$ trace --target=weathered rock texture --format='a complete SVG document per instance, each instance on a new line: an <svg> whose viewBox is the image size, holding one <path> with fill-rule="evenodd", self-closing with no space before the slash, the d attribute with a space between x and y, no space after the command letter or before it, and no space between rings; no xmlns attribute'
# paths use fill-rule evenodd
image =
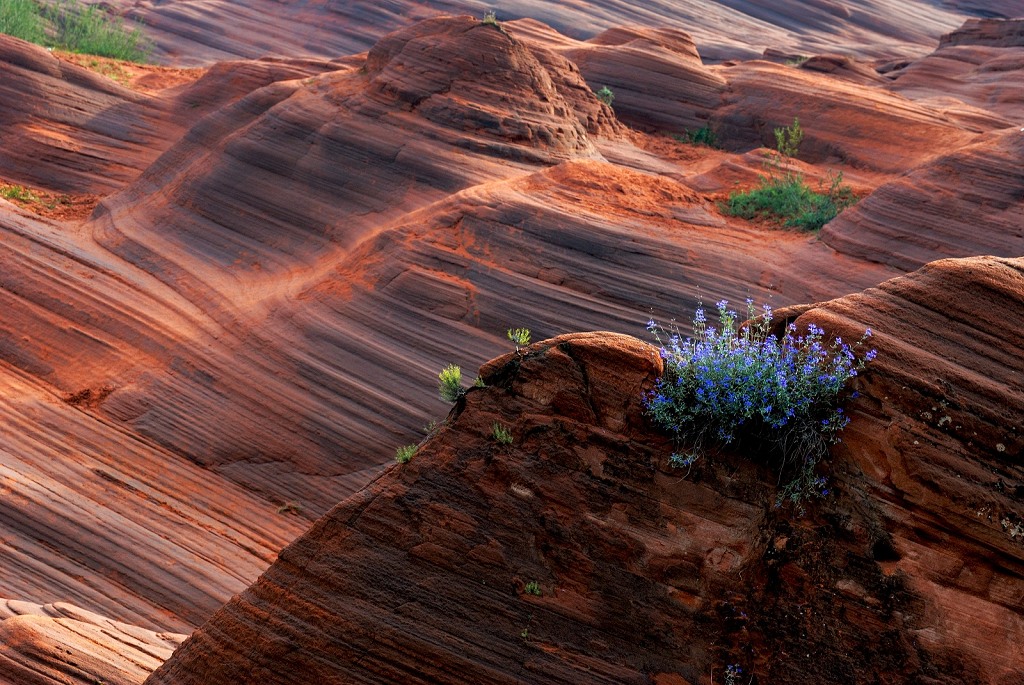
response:
<svg viewBox="0 0 1024 685"><path fill-rule="evenodd" d="M890 89L915 98L934 103L936 107L946 106L952 115L982 119L986 113L995 113L1007 119L1007 125L1020 124L1019 113L1024 106L1024 94L1018 86L1024 78L1024 18L1012 21L970 21L956 31L942 37L938 49L927 57L913 62L889 76L894 79Z"/></svg>
<svg viewBox="0 0 1024 685"><path fill-rule="evenodd" d="M537 2L533 0L508 0L495 8L501 21L531 16L575 38L589 38L609 28L630 24L651 27L678 26L694 35L703 52L719 59L752 58L769 46L805 54L834 50L836 45L870 56L924 52L941 35L957 27L970 17L1014 16L1014 0L943 3L942 8L926 0L875 0L853 7L846 2L783 0L679 0L638 3L631 0L600 0L583 3ZM143 22L146 33L155 39L158 57L181 64L202 64L239 57L254 58L269 54L333 56L366 50L381 35L438 14L465 13L481 18L489 5L469 0L436 0L424 2L391 2L386 5L366 0L311 2L278 2L271 0L197 0L169 3L143 3L115 0L110 5Z"/></svg>
<svg viewBox="0 0 1024 685"><path fill-rule="evenodd" d="M173 633L158 633L115 621L65 603L41 605L7 599L0 601L0 682L18 685L139 685L187 636Z"/></svg>
<svg viewBox="0 0 1024 685"><path fill-rule="evenodd" d="M884 185L827 226L822 232L822 239L837 250L855 256L883 262L907 271L939 258L979 254L1010 257L1024 255L1024 154L1024 132L1016 127L988 135L984 140L933 160Z"/></svg>
<svg viewBox="0 0 1024 685"><path fill-rule="evenodd" d="M839 494L810 508L805 518L773 507L775 479L753 454L724 456L691 477L666 465L671 446L645 419L639 399L662 369L656 349L629 337L604 332L562 336L489 362L480 370L488 388L470 390L437 433L423 442L409 465L395 466L321 519L252 586L205 623L147 682L151 685L322 682L494 683L533 682L698 683L736 662L760 682L863 683L884 674L892 682L1015 684L1024 674L1019 642L1024 626L1024 438L1021 328L1024 324L1024 260L978 259L942 261L858 295L791 311L799 328L814 321L834 334L857 337L870 325L880 358L857 382L862 396L851 405L854 420L829 465ZM495 424L511 430L512 444L495 441Z"/></svg>
<svg viewBox="0 0 1024 685"><path fill-rule="evenodd" d="M828 300L878 284L936 256L963 256L982 250L1012 255L1018 199L1007 184L1020 151L1002 115L970 103L934 99L943 83L895 94L899 81L869 79L862 59L809 61L832 72L757 62L707 67L680 30L629 27L580 42L532 21L505 21L500 28L450 16L401 30L364 54L335 58L280 58L224 63L160 89L128 91L17 40L0 42L0 116L10 131L0 155L0 182L30 183L51 191L105 196L88 223L40 219L30 202L0 200L0 521L2 594L36 602L67 601L135 626L188 632L255 578L304 527L379 474L396 446L410 442L444 409L434 390L438 369L453 361L469 368L509 348L503 331L526 325L541 339L572 329L640 331L647 318L685 317L693 301L773 296L775 306ZM814 185L834 165L864 197L861 234L840 221L820 239L722 215L719 204L731 191L755 185L771 130L800 115L808 135L806 151L794 165ZM627 131L592 93L604 76L618 79L623 115L648 128L712 124L733 152L686 145L664 136ZM924 208L952 198L978 211L937 216ZM196 18L209 6L191 1L152 7ZM898 177L913 165L923 194L910 196ZM962 82L996 83L999 71L967 72ZM938 226L932 247L892 237L923 234ZM971 171L975 186L943 175ZM289 21L281 19L281 49L288 48ZM280 13L320 5L277 3ZM227 13L203 19L213 34ZM835 41L848 36L849 21L834 30Z"/></svg>

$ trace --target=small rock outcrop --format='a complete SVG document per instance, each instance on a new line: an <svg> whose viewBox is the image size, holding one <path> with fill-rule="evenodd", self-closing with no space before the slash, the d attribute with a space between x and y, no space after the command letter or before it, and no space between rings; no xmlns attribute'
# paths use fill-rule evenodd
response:
<svg viewBox="0 0 1024 685"><path fill-rule="evenodd" d="M488 683L699 683L737 663L758 682L815 683L911 682L1010 685L1024 674L1018 636L1024 628L1024 488L1021 359L1024 354L1024 259L946 260L861 293L823 304L779 312L849 338L872 327L879 360L858 380L861 397L850 405L854 419L829 465L839 494L810 506L804 518L773 507L775 480L768 469L741 455L727 455L689 476L666 464L672 446L645 419L639 399L662 369L657 349L627 336L599 333L564 335L494 360L480 370L488 387L470 390L438 432L423 442L410 463L394 467L316 522L253 586L227 604L148 679L148 685L335 682ZM510 445L496 439L495 424L511 432Z"/></svg>

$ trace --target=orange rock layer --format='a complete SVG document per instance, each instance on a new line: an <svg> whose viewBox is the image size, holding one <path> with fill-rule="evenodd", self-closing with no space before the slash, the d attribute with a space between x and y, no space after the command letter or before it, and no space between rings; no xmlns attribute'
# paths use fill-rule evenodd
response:
<svg viewBox="0 0 1024 685"><path fill-rule="evenodd" d="M656 348L612 332L565 335L491 361L480 370L487 387L471 390L407 465L395 466L315 523L253 586L227 604L146 681L150 685L323 682L492 683L698 683L736 663L759 682L862 683L884 673L895 682L1010 684L1024 674L1018 636L1024 628L1024 489L1021 356L1024 319L1024 260L981 258L943 261L848 298L778 313L850 338L871 326L879 359L860 379L845 440L829 464L838 492L800 517L774 507L775 479L753 454L729 454L689 475L667 465L671 444L644 418L640 398L662 369ZM495 440L495 424L511 431L511 445Z"/></svg>

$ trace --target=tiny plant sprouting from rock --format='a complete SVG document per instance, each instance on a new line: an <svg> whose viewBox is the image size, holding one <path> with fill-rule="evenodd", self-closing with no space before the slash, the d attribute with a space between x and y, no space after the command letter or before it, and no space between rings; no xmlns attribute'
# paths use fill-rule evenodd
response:
<svg viewBox="0 0 1024 685"><path fill-rule="evenodd" d="M449 402L456 402L464 396L465 392L461 386L461 370L459 366L450 364L439 372L439 393L442 400Z"/></svg>
<svg viewBox="0 0 1024 685"><path fill-rule="evenodd" d="M405 464L409 462L417 451L417 445L405 445L397 449L395 459L398 464Z"/></svg>
<svg viewBox="0 0 1024 685"><path fill-rule="evenodd" d="M481 23L487 25L492 25L500 28L500 24L496 17L496 12L492 10L493 11L487 11L482 18Z"/></svg>
<svg viewBox="0 0 1024 685"><path fill-rule="evenodd" d="M510 445L513 441L513 437L511 431L500 423L496 422L492 424L492 436L497 443L501 445Z"/></svg>
<svg viewBox="0 0 1024 685"><path fill-rule="evenodd" d="M302 506L298 502L292 501L288 501L278 507L277 512L280 514L295 513L297 514L302 512Z"/></svg>
<svg viewBox="0 0 1024 685"><path fill-rule="evenodd" d="M531 338L531 333L529 329L525 328L510 328L507 332L507 337L516 347L516 351L520 353L520 348L529 345Z"/></svg>
<svg viewBox="0 0 1024 685"><path fill-rule="evenodd" d="M535 596L542 596L543 592L540 585L537 581L531 581L525 584L524 591L526 593Z"/></svg>
<svg viewBox="0 0 1024 685"><path fill-rule="evenodd" d="M603 86L595 92L596 97L604 104L610 107L612 104L615 98L614 92L607 86Z"/></svg>
<svg viewBox="0 0 1024 685"><path fill-rule="evenodd" d="M474 379L473 388L485 388L486 384L483 378L479 375Z"/></svg>

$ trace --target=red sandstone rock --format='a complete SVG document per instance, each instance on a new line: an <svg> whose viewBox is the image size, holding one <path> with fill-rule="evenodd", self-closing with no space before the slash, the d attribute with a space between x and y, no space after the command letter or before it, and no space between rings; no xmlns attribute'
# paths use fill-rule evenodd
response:
<svg viewBox="0 0 1024 685"><path fill-rule="evenodd" d="M509 325L528 325L539 338L578 328L638 331L650 314L685 317L697 292L707 301L775 290L775 304L826 300L882 281L960 244L1012 255L1015 200L1004 184L1018 149L1005 133L978 134L1006 123L992 111L931 101L941 82L899 97L863 81L759 63L711 69L699 64L690 41L678 31L629 28L583 44L530 22L505 22L505 31L451 18L387 38L368 58L267 60L220 65L195 84L152 95L132 94L16 41L5 43L2 84L16 84L0 108L15 133L8 149L25 153L10 169L25 172L24 159L53 156L23 125L32 116L69 135L56 165L39 164L39 183L123 191L109 198L88 227L42 221L0 200L0 445L5 473L0 530L9 547L0 564L8 594L40 602L66 599L141 626L189 630L259 573L305 523L378 474L395 445L410 441L442 405L432 394L438 368L452 360L470 366L507 348L500 335ZM890 248L894 238L869 230L861 247L844 218L825 233L830 243L721 216L716 204L736 183L753 184L761 165L757 150L741 156L637 135L627 136L567 56L576 53L620 78L636 77L621 106L647 104L657 120L700 123L722 82L730 83L720 114L739 148L769 142L771 128L800 115L808 135L807 160L855 161L869 169L845 169L863 194L914 164L926 190L908 210L884 188L863 203L865 215L891 203L892 231L912 231L933 220L920 206L950 207L949 196L977 210L937 221L939 246ZM947 581L953 572L935 560L932 506L951 511L948 501L918 496L918 469L935 481L940 467L900 462L892 468L923 509L884 509L884 526L868 517L839 551L862 563L866 546L890 561L893 553L869 531L894 529L914 552L907 571ZM1017 630L1016 613L965 600L941 583L918 591L954 624L960 601L985 630L965 648L972 657L1007 663L1000 630ZM751 558L705 538L683 556L640 556L644 564L677 583L705 564L723 574ZM893 582L870 566L835 579L835 592L891 607ZM854 607L855 643L877 656L912 654L904 642L875 649L888 619ZM991 571L995 601L1012 605L1017 576L965 561L963 587L981 587ZM936 664L960 658L945 635L905 619ZM802 623L778 627L761 614L759 651L795 645ZM804 572L791 564L764 583L757 601L796 607L798 589L774 599L773 592ZM149 137L129 150L124 177L108 170L125 130ZM572 391L552 393L551 405L581 421L590 415ZM601 637L562 645L583 663L605 649ZM827 544L799 526L775 537L770 548L785 552L790 540ZM558 611L602 617L599 600L584 595ZM111 115L113 136L98 141L80 119ZM717 508L717 494L687 488L688 506L699 500L700 518ZM610 679L649 672L631 656L626 666L604 664ZM717 671L729 654L708 651L689 662ZM762 505L742 494L728 516L740 518ZM899 348L894 357L932 373L931 361ZM618 418L584 439L595 445L626 423ZM998 526L1014 532L1013 509L999 500ZM567 673L557 661L537 657L536 673ZM762 665L773 682L789 682L784 665ZM746 470L752 491L764 493L769 477ZM910 305L897 298L885 315L896 322ZM635 618L624 593L607 606ZM683 627L718 618L682 613ZM415 559L445 558L428 543ZM199 12L200 4L169 3L177 12ZM494 549L484 545L476 557L497 564ZM826 169L798 163L813 182ZM620 634L612 642L617 655L632 649ZM512 650L503 634L482 641ZM968 193L964 170L983 181ZM989 86L976 69L963 82ZM498 609L503 627L521 616ZM566 554L584 565L587 548ZM892 522L911 521L914 538ZM662 98L645 81L667 84ZM953 279L957 295L973 282ZM660 67L679 74L662 81Z"/></svg>
<svg viewBox="0 0 1024 685"><path fill-rule="evenodd" d="M487 388L470 390L437 433L423 442L409 464L392 468L328 514L289 548L260 580L225 606L146 681L151 685L331 682L703 682L726 664L738 663L760 682L861 683L884 673L895 682L1012 683L1024 672L1018 637L1024 623L1024 548L1021 495L1024 491L1021 360L1024 304L1024 260L979 259L943 261L859 294L804 309L795 323L815 322L849 339L871 326L879 360L857 381L862 396L851 404L853 420L829 464L839 492L801 517L774 508L775 478L750 455L727 455L690 476L666 466L671 446L643 417L639 399L661 369L655 348L612 333L569 334L496 359L480 369ZM511 430L513 444L501 446L492 436L495 422Z"/></svg>
<svg viewBox="0 0 1024 685"><path fill-rule="evenodd" d="M976 255L1017 256L1024 254L1024 196L1020 193L1024 183L1024 132L1015 127L988 136L984 141L936 159L879 188L868 197L844 213L822 231L822 239L837 250L855 256L892 265L908 270L940 258Z"/></svg>
<svg viewBox="0 0 1024 685"><path fill-rule="evenodd" d="M0 682L18 685L139 685L187 636L173 633L159 633L118 622L65 603L41 605L7 599L0 601Z"/></svg>
<svg viewBox="0 0 1024 685"><path fill-rule="evenodd" d="M945 105L954 113L963 109L978 120L996 113L1003 118L1006 126L1019 124L1019 113L1024 105L1020 84L1024 76L1024 18L1013 21L998 21L968 22L960 29L943 37L937 50L927 57L913 62L895 74L891 89L914 99L935 102L937 106Z"/></svg>
<svg viewBox="0 0 1024 685"><path fill-rule="evenodd" d="M651 28L680 27L695 36L703 54L719 59L756 58L767 46L801 54L835 51L836 45L869 57L919 52L931 47L936 39L973 16L991 17L995 11L1011 17L1014 0L992 0L946 3L942 8L926 0L878 0L860 11L839 0L779 0L769 3L747 0L714 1L685 0L648 6L631 0L601 0L583 3L539 3L532 0L508 0L496 8L500 21L531 17L579 39L590 38L612 27L638 25ZM277 2L270 0L197 0L169 3L140 3L116 0L110 4L143 23L147 33L155 39L158 57L178 64L205 65L218 60L261 57L268 54L309 55L328 58L365 50L386 33L441 13L469 13L481 18L481 5L463 0L446 0L442 2L394 2L384 7L366 0L317 3Z"/></svg>

